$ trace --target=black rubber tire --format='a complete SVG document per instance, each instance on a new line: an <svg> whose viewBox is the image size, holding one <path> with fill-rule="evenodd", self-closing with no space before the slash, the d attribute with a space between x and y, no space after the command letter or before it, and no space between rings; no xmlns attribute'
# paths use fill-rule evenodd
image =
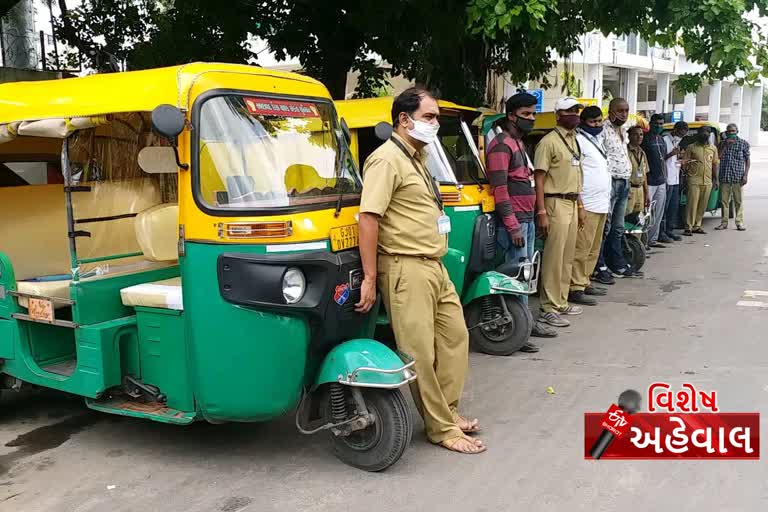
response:
<svg viewBox="0 0 768 512"><path fill-rule="evenodd" d="M530 310L518 297L509 295L502 295L513 319L513 325L504 334L502 339L490 339L482 329L476 328L469 331L470 342L475 349L483 353L496 356L508 356L516 352L525 345L530 337L533 325L533 318ZM469 304L465 309L465 318L468 326L477 325L480 321L482 313L482 297Z"/></svg>
<svg viewBox="0 0 768 512"><path fill-rule="evenodd" d="M369 412L375 414L376 422L365 430L354 432L349 437L338 437L329 432L335 456L344 463L356 468L371 472L383 471L397 462L410 444L413 431L413 423L410 410L401 392L397 389L392 390L376 389L362 389L362 394ZM354 404L349 393L348 408Z"/></svg>
<svg viewBox="0 0 768 512"><path fill-rule="evenodd" d="M625 260L631 265L633 270L640 270L643 266L646 260L646 250L644 244L635 236L627 234L625 235L624 256Z"/></svg>

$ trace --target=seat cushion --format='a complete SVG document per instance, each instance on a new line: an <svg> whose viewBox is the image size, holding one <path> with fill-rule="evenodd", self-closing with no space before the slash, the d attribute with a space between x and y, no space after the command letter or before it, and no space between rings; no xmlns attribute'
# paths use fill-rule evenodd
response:
<svg viewBox="0 0 768 512"><path fill-rule="evenodd" d="M121 295L122 303L127 306L138 306L167 309L179 310L183 310L181 277L170 279L148 283L141 284L121 289Z"/></svg>
<svg viewBox="0 0 768 512"><path fill-rule="evenodd" d="M66 279L67 280L47 281L17 281L17 291L25 294L56 298L69 299L70 295L69 286L72 280ZM18 297L18 304L22 307L28 307L28 297ZM61 308L68 305L58 302L54 302L54 308Z"/></svg>

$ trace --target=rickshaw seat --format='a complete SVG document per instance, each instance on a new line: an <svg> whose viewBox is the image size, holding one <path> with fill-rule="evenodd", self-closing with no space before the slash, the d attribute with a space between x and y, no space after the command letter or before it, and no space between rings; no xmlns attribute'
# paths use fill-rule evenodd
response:
<svg viewBox="0 0 768 512"><path fill-rule="evenodd" d="M136 238L145 258L155 262L174 261L178 259L178 204L161 204L143 211L137 215L134 223Z"/></svg>
<svg viewBox="0 0 768 512"><path fill-rule="evenodd" d="M169 279L150 283L145 283L125 288L120 291L122 302L125 306L136 306L177 310L182 311L183 309L181 277Z"/></svg>
<svg viewBox="0 0 768 512"><path fill-rule="evenodd" d="M46 297L65 299L70 299L69 285L72 281L69 279L52 281L17 281L17 290L21 293ZM23 307L28 307L28 299L25 297L19 297L19 305ZM54 308L60 308L66 305L62 303L54 302Z"/></svg>
<svg viewBox="0 0 768 512"><path fill-rule="evenodd" d="M292 164L286 171L284 180L286 189L289 193L305 194L313 189L322 190L326 188L334 188L336 185L336 178L325 179L321 177L314 167L303 164Z"/></svg>

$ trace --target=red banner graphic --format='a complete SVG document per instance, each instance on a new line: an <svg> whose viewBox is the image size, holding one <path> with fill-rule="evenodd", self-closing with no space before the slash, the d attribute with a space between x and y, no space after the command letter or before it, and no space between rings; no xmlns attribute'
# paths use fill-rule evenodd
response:
<svg viewBox="0 0 768 512"><path fill-rule="evenodd" d="M758 460L760 448L759 435L759 413L700 413L696 414L674 413L639 413L631 415L631 425L628 432L617 435L605 451L600 459L747 459ZM584 453L586 459L593 459L588 453L605 428L604 423L608 413L585 413L584 424Z"/></svg>

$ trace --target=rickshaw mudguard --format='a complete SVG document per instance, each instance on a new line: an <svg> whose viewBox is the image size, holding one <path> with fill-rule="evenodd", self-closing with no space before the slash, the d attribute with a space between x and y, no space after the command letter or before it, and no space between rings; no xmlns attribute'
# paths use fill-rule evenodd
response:
<svg viewBox="0 0 768 512"><path fill-rule="evenodd" d="M371 339L355 339L343 343L333 348L322 362L313 386L313 390L322 384L333 383L339 383L351 386L381 388L397 388L414 380L416 376L412 369L413 360L403 353L402 357L383 344Z"/></svg>
<svg viewBox="0 0 768 512"><path fill-rule="evenodd" d="M462 304L467 305L478 298L490 295L498 294L517 295L524 295L528 290L527 284L507 275L494 271L490 271L481 274L471 283L462 297Z"/></svg>

